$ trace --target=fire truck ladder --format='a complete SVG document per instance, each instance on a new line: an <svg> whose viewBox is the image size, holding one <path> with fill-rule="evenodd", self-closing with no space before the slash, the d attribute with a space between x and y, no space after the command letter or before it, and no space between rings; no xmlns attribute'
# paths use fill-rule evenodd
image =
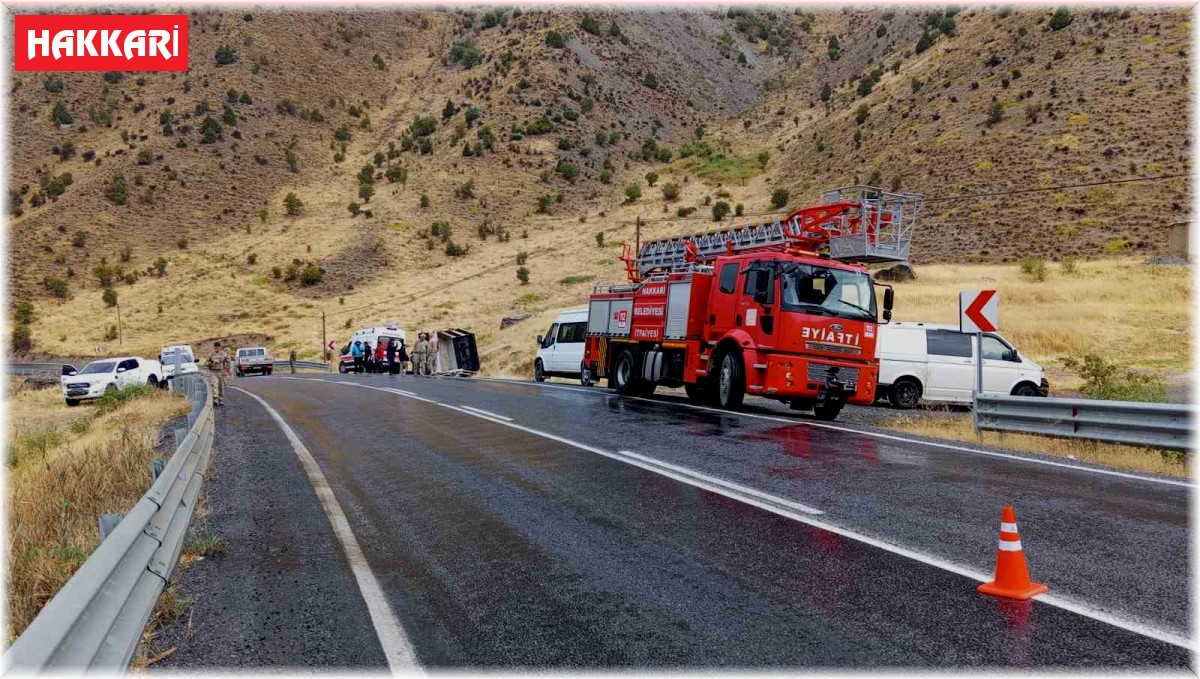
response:
<svg viewBox="0 0 1200 679"><path fill-rule="evenodd" d="M635 260L628 251L622 256L631 280L639 280L652 272L673 271L731 252L795 245L814 250L827 245L828 257L835 260L867 263L907 261L917 215L922 203L922 195L890 193L874 187L852 186L825 192L823 204L799 209L780 220L724 228L713 231L673 237L645 242Z"/></svg>

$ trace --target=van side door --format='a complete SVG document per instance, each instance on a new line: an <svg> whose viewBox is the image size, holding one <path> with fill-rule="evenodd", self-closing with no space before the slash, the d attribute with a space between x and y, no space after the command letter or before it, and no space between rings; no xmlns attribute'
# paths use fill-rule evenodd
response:
<svg viewBox="0 0 1200 679"><path fill-rule="evenodd" d="M564 323L560 326L556 346L556 359L559 365L558 371L572 373L578 373L582 365L586 332L586 321Z"/></svg>
<svg viewBox="0 0 1200 679"><path fill-rule="evenodd" d="M1020 378L1021 364L1017 358L1017 353L1003 340L993 335L983 335L983 358L984 392L1006 395L1010 393Z"/></svg>
<svg viewBox="0 0 1200 679"><path fill-rule="evenodd" d="M973 339L971 335L952 330L942 329L928 329L926 334L929 358L929 380L924 393L929 399L957 402L970 402L974 384Z"/></svg>
<svg viewBox="0 0 1200 679"><path fill-rule="evenodd" d="M538 351L538 357L542 359L545 372L556 372L558 368L556 352L557 337L560 325L558 323L554 323L547 332Z"/></svg>

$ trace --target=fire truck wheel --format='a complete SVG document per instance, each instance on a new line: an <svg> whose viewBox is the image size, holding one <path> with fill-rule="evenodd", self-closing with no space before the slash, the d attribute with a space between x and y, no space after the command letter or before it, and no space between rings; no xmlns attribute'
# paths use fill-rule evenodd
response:
<svg viewBox="0 0 1200 679"><path fill-rule="evenodd" d="M534 377L535 381L540 382L544 382L546 378L544 370L544 366L542 361L539 359L535 361L534 373Z"/></svg>
<svg viewBox="0 0 1200 679"><path fill-rule="evenodd" d="M912 409L919 403L922 391L920 383L913 379L907 378L902 378L894 383L891 389L889 399L893 407L899 409Z"/></svg>
<svg viewBox="0 0 1200 679"><path fill-rule="evenodd" d="M814 404L813 409L814 415L816 419L824 421L832 421L836 419L840 413L843 403L838 403L835 405L830 405Z"/></svg>
<svg viewBox="0 0 1200 679"><path fill-rule="evenodd" d="M741 407L745 394L746 386L742 356L740 352L735 350L727 353L722 356L716 394L718 403L723 409L735 410Z"/></svg>
<svg viewBox="0 0 1200 679"><path fill-rule="evenodd" d="M581 363L580 378L581 385L585 387L590 387L595 383L590 370L586 364L587 363Z"/></svg>
<svg viewBox="0 0 1200 679"><path fill-rule="evenodd" d="M635 356L632 350L624 350L617 358L613 368L612 375L610 379L614 389L619 394L633 396L641 395L640 381L637 376Z"/></svg>

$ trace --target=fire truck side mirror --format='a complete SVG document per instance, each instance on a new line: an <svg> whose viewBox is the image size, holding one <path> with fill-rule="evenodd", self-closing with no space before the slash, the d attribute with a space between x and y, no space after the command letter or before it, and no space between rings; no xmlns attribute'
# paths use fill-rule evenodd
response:
<svg viewBox="0 0 1200 679"><path fill-rule="evenodd" d="M885 289L883 303L883 317L885 321L890 321L892 316L892 310L894 302L894 291L891 287Z"/></svg>

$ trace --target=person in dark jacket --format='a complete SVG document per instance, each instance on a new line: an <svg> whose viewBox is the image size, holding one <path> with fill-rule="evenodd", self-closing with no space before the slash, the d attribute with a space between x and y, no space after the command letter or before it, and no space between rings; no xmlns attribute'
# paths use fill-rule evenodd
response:
<svg viewBox="0 0 1200 679"><path fill-rule="evenodd" d="M395 376L397 372L396 352L397 344L394 338L387 343L385 355L388 367L388 371L391 376Z"/></svg>
<svg viewBox="0 0 1200 679"><path fill-rule="evenodd" d="M363 350L364 356L363 356L365 371L368 374L373 373L374 371L375 364L373 351L369 341L363 341Z"/></svg>
<svg viewBox="0 0 1200 679"><path fill-rule="evenodd" d="M407 370L409 358L404 340L402 339L398 341L397 356L397 363L399 372L403 373L408 371Z"/></svg>

